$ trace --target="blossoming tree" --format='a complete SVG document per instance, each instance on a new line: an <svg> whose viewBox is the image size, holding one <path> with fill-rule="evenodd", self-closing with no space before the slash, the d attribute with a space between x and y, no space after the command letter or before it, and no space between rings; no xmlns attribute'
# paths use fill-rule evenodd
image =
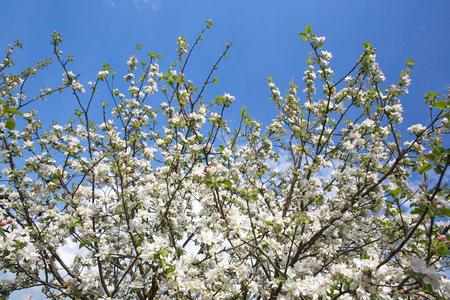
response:
<svg viewBox="0 0 450 300"><path fill-rule="evenodd" d="M284 97L269 77L270 94L279 114L265 129L243 109L239 126L230 129L222 116L235 99L227 93L208 100L204 93L206 86L219 82L213 75L222 58L227 55L229 43L201 87L196 87L186 78L185 69L192 52L212 23L208 24L190 49L183 37L178 38L178 62L163 74L158 67L159 54L149 53L147 61L132 56L128 62L128 73L123 77L127 91L116 88L116 75L106 63L96 80L85 86L69 68L72 57L65 59L60 50L61 34L53 34L54 53L63 70L63 86L42 91L37 99L57 91L70 90L80 106L67 124L42 125L35 110L26 112L23 89L27 76L34 74L36 67L14 77L2 73L1 93L4 106L0 124L1 152L0 218L0 268L14 275L15 279L2 281L0 292L5 297L13 291L37 286L50 299L442 299L450 297L450 282L445 276L449 260L448 239L450 207L447 179L450 153L442 139L449 129L449 97L431 93L425 96L431 115L427 124L410 126L404 139L398 128L402 120L402 107L399 98L408 92L409 76L413 63L409 61L398 82L383 89L385 78L375 60L375 49L368 42L356 64L342 79L336 80L330 66L331 53L322 50L325 38L314 35L308 25L301 35L312 47L302 84L304 94L298 95L298 86L293 83ZM71 241L80 249L71 261L61 254L61 248ZM96 104L96 94L102 86L109 92L109 100L101 101L102 112L92 109ZM14 130L14 113L23 112L24 128ZM158 92L167 98L160 104L152 102ZM103 120L97 124L92 120L100 115ZM282 161L285 168L275 169Z"/></svg>

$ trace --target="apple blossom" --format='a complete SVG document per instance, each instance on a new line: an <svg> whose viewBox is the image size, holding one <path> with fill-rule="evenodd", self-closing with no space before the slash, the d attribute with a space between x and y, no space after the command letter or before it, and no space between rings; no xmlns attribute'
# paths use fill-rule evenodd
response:
<svg viewBox="0 0 450 300"><path fill-rule="evenodd" d="M52 42L57 59L63 68L63 87L48 92L69 88L80 106L68 124L42 124L35 109L23 114L23 126L19 131L6 124L15 112L0 116L1 183L0 188L0 268L11 273L14 279L0 281L0 295L39 285L45 296L52 299L438 299L450 297L450 281L445 277L450 254L445 243L449 228L449 188L446 180L450 163L450 150L444 148L444 133L448 132L449 105L432 99L428 103L433 114L431 119L408 129L413 134L404 139L398 131L403 119L403 107L398 97L408 92L412 62L408 62L399 82L382 90L383 76L372 44L365 43L363 53L350 73L334 83L330 52L323 50L325 38L315 36L309 25L301 36L313 47L300 87L291 81L284 97L272 78L268 79L268 94L279 114L266 128L243 108L237 128L228 128L223 111L240 100L228 93L212 96L206 93L206 86L217 81L210 78L231 45L227 44L201 89L194 86L185 67L192 50L203 38L198 39L190 49L184 37L177 38L177 64L161 74L158 62L162 57L150 52L148 61L139 61L136 55L127 60L128 73L120 77L108 76L114 72L106 63L96 82L88 82L89 92L84 91L81 78L66 70L69 61L60 55L61 35L54 33ZM102 100L103 118L96 124L92 119L97 85L104 85L109 92ZM24 109L24 98L5 94L1 98L19 111ZM70 260L61 253L71 243L79 248ZM160 90L166 98L159 106L149 102ZM12 91L23 87L24 81L15 79L7 85ZM317 85L323 90L316 96ZM114 82L119 77L125 84Z"/></svg>

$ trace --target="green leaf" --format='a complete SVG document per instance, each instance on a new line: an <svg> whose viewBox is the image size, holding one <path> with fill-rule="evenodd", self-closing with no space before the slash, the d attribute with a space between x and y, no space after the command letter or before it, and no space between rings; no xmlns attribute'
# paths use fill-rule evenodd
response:
<svg viewBox="0 0 450 300"><path fill-rule="evenodd" d="M402 188L401 187L397 187L399 188L390 191L390 194L393 196L399 195L402 191Z"/></svg>
<svg viewBox="0 0 450 300"><path fill-rule="evenodd" d="M438 247L437 250L437 254L442 255L440 256L444 256L450 254L450 252L446 245L444 244L446 243L440 242Z"/></svg>
<svg viewBox="0 0 450 300"><path fill-rule="evenodd" d="M450 217L450 209L446 208L443 210L443 214L448 217Z"/></svg>
<svg viewBox="0 0 450 300"><path fill-rule="evenodd" d="M423 165L419 168L419 171L418 169L419 174L422 174L432 169L432 165L428 163L427 163Z"/></svg>
<svg viewBox="0 0 450 300"><path fill-rule="evenodd" d="M232 182L229 180L225 179L224 181L223 179L223 184L228 185L226 186L230 187L232 186Z"/></svg>
<svg viewBox="0 0 450 300"><path fill-rule="evenodd" d="M420 214L425 210L422 208L417 208L413 209L410 213L411 215L416 214Z"/></svg>
<svg viewBox="0 0 450 300"><path fill-rule="evenodd" d="M434 148L432 153L437 156L440 156L442 152L443 150L444 152L444 148L440 147L435 147L437 148Z"/></svg>
<svg viewBox="0 0 450 300"><path fill-rule="evenodd" d="M434 156L436 155L430 154L425 154L424 156L427 160L432 161L434 161L436 157Z"/></svg>
<svg viewBox="0 0 450 300"><path fill-rule="evenodd" d="M10 130L13 130L15 127L15 121L13 119L9 118L8 118L6 123L6 127Z"/></svg>
<svg viewBox="0 0 450 300"><path fill-rule="evenodd" d="M162 257L168 257L169 253L169 251L168 250L164 248L165 249L161 249L160 253Z"/></svg>
<svg viewBox="0 0 450 300"><path fill-rule="evenodd" d="M84 241L81 241L79 245L79 249L83 248L86 244Z"/></svg>
<svg viewBox="0 0 450 300"><path fill-rule="evenodd" d="M213 184L213 180L212 182L211 178L206 178L205 180L205 184L208 186L212 186Z"/></svg>
<svg viewBox="0 0 450 300"><path fill-rule="evenodd" d="M110 71L113 69L109 64L105 63L103 65L103 71L107 70Z"/></svg>
<svg viewBox="0 0 450 300"><path fill-rule="evenodd" d="M166 272L167 276L171 277L175 275L174 270L173 268L168 268Z"/></svg>
<svg viewBox="0 0 450 300"><path fill-rule="evenodd" d="M20 116L23 117L23 114L19 111L13 108L8 108L10 107L6 108L5 106L5 111L9 113L12 113Z"/></svg>
<svg viewBox="0 0 450 300"><path fill-rule="evenodd" d="M434 103L433 102L433 106L434 108L438 108L442 110L448 109L447 108L448 106L447 101L438 101Z"/></svg>
<svg viewBox="0 0 450 300"><path fill-rule="evenodd" d="M425 94L425 104L427 104L439 97L442 95L436 93L432 91L429 91L431 92Z"/></svg>
<svg viewBox="0 0 450 300"><path fill-rule="evenodd" d="M311 25L307 25L305 28L305 32L308 34L311 33Z"/></svg>

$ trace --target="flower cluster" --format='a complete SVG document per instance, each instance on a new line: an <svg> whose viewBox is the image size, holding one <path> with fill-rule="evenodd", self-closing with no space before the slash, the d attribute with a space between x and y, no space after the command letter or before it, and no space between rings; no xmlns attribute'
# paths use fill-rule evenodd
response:
<svg viewBox="0 0 450 300"><path fill-rule="evenodd" d="M96 82L88 82L89 92L84 91L81 79L68 71L57 46L61 43L61 36L54 34L55 53L64 69L63 86L71 88L80 106L66 124L41 124L34 109L23 114L25 126L19 130L9 129L7 116L0 116L0 178L0 269L8 270L15 279L0 282L0 296L40 284L46 297L53 299L335 299L441 299L450 297L450 281L444 276L449 262L448 237L450 211L449 186L445 183L450 165L450 152L443 142L449 105L440 101L434 109L439 110L428 123L412 125L405 140L399 132L403 109L398 96L406 92L411 64L402 73L400 82L382 92L379 87L385 79L376 61L375 50L369 43L351 74L333 84L332 54L322 49L325 38L315 36L308 26L304 37L313 49L305 70L303 96L299 94L300 87L292 81L285 96L269 77L270 97L278 111L277 117L265 128L242 108L237 128L229 128L223 112L238 100L227 92L211 99L205 87L217 80L207 80L199 90L188 80L182 55L189 49L183 36L177 39L180 65L161 74L158 63L160 56L150 52L148 62L132 56L127 63L129 68L123 78L124 86L114 81L112 68L105 64ZM109 88L109 97L101 98L102 119L97 123L99 111L92 111L98 84ZM2 99L20 106L24 96L2 91ZM167 99L158 106L151 103L160 89ZM316 96L316 79L323 87L324 94ZM13 90L24 82L13 80L9 86ZM225 50L211 72L215 71Z"/></svg>
<svg viewBox="0 0 450 300"><path fill-rule="evenodd" d="M104 81L109 75L109 71L107 70L102 70L104 71L99 71L97 75L97 76L100 81Z"/></svg>

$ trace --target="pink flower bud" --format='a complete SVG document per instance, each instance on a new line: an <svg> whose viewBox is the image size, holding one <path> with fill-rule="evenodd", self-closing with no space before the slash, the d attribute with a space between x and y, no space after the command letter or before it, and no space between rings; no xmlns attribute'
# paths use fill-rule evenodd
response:
<svg viewBox="0 0 450 300"><path fill-rule="evenodd" d="M444 235L440 235L439 238L439 240L443 241L446 240L446 236Z"/></svg>
<svg viewBox="0 0 450 300"><path fill-rule="evenodd" d="M428 183L427 182L423 182L419 184L419 187L423 188L427 188L428 187Z"/></svg>
<svg viewBox="0 0 450 300"><path fill-rule="evenodd" d="M6 221L2 221L0 224L2 226L8 225L7 224L7 222Z"/></svg>

